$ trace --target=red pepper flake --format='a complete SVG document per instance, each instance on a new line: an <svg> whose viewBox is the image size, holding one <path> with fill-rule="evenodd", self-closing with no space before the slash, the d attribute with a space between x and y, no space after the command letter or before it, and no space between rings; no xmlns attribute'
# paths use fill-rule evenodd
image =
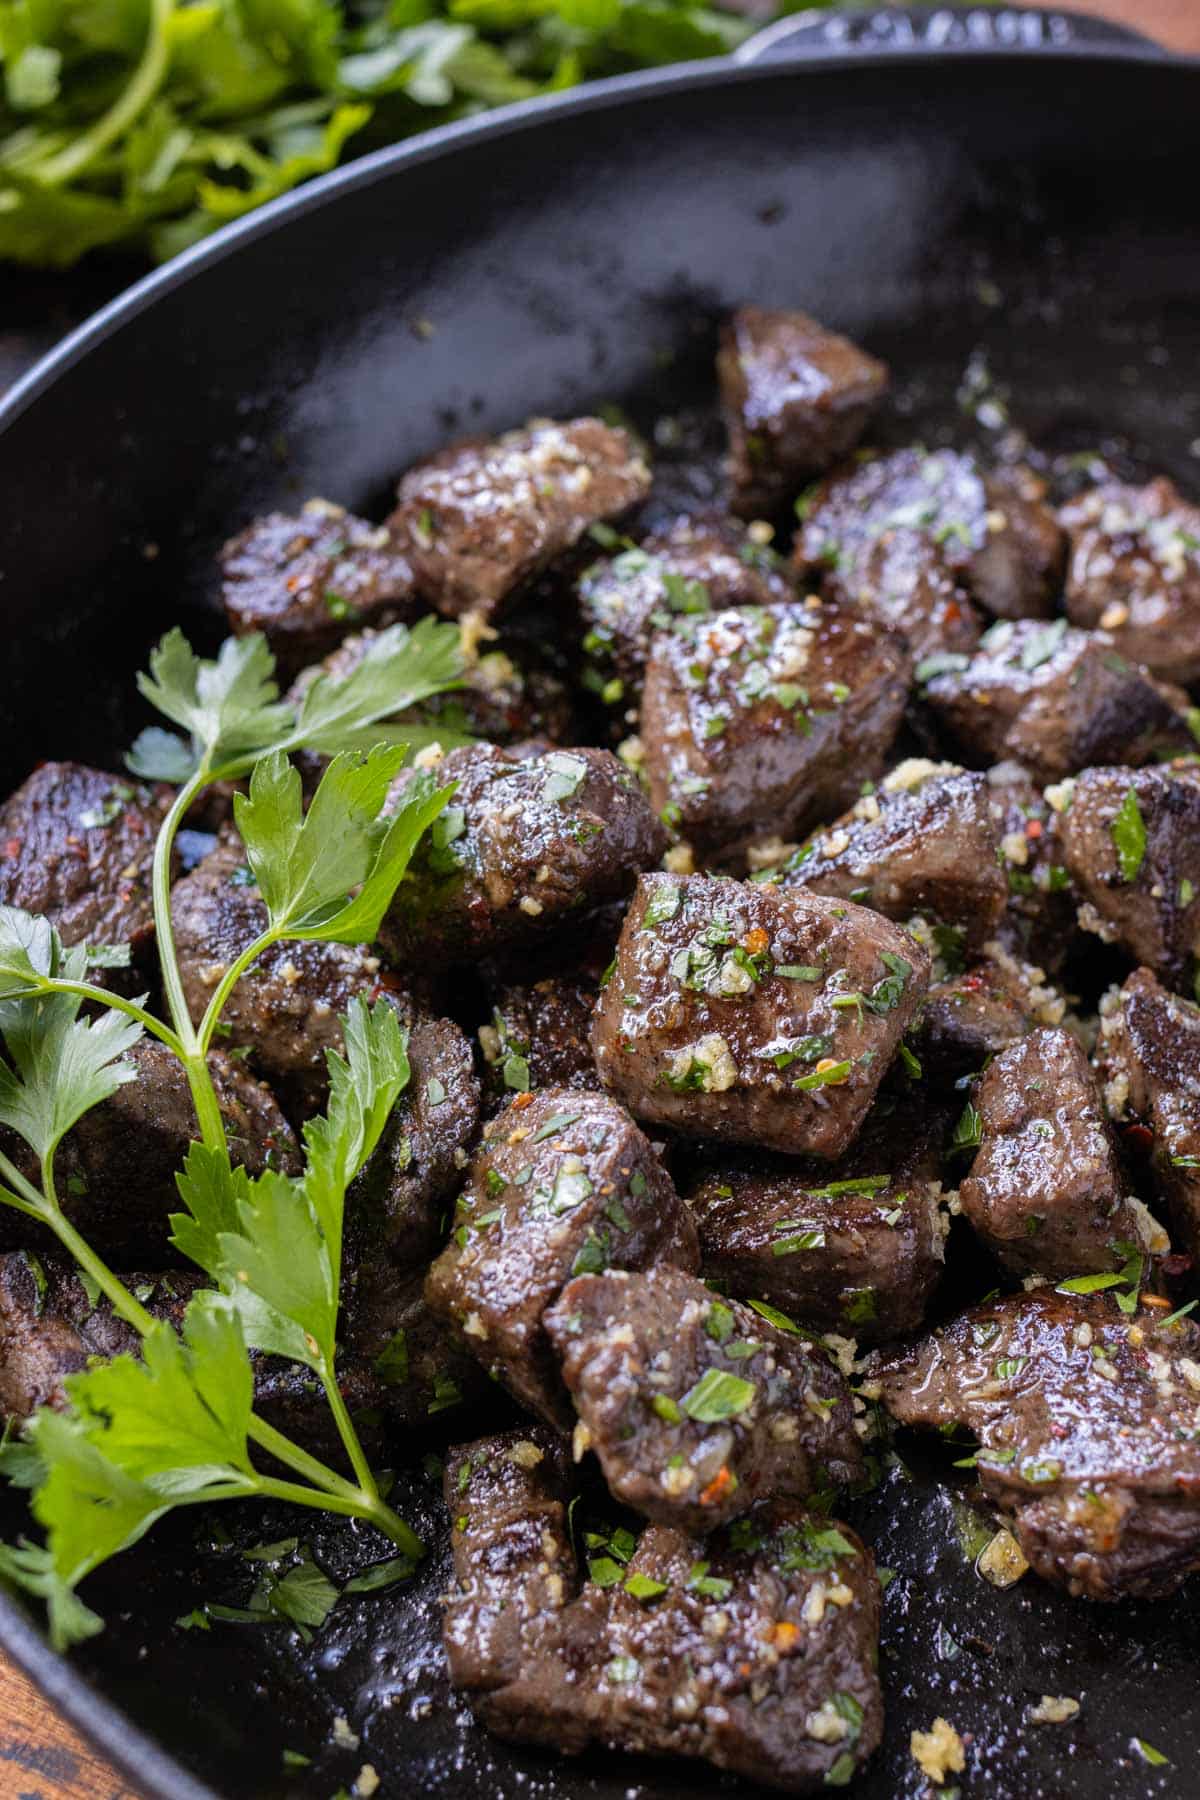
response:
<svg viewBox="0 0 1200 1800"><path fill-rule="evenodd" d="M1032 840L1040 839L1043 835L1044 831L1043 823L1037 819L1029 819L1025 826L1025 835Z"/></svg>
<svg viewBox="0 0 1200 1800"><path fill-rule="evenodd" d="M958 621L962 616L962 609L956 601L950 600L943 609L944 622L951 623Z"/></svg>
<svg viewBox="0 0 1200 1800"><path fill-rule="evenodd" d="M734 1487L734 1477L727 1465L722 1465L713 1479L701 1492L699 1497L702 1505L713 1505Z"/></svg>
<svg viewBox="0 0 1200 1800"><path fill-rule="evenodd" d="M1140 1296L1141 1304L1162 1309L1171 1309L1174 1303L1167 1297L1143 1292Z"/></svg>
<svg viewBox="0 0 1200 1800"><path fill-rule="evenodd" d="M1124 1141L1132 1147L1141 1150L1147 1150L1154 1144L1154 1133L1149 1127L1140 1123L1133 1123L1124 1128L1122 1134Z"/></svg>
<svg viewBox="0 0 1200 1800"><path fill-rule="evenodd" d="M5 841L4 848L4 853L7 858L16 858L20 853L22 845L22 840L17 837L11 837Z"/></svg>
<svg viewBox="0 0 1200 1800"><path fill-rule="evenodd" d="M762 927L755 927L746 933L742 940L742 945L750 955L757 955L766 951L769 941L768 933Z"/></svg>
<svg viewBox="0 0 1200 1800"><path fill-rule="evenodd" d="M511 1103L514 1110L522 1110L532 1104L534 1099L534 1094L529 1091L518 1094Z"/></svg>
<svg viewBox="0 0 1200 1800"><path fill-rule="evenodd" d="M776 1649L786 1654L795 1648L799 1637L798 1627L790 1621L780 1620L775 1623L770 1633L770 1640Z"/></svg>

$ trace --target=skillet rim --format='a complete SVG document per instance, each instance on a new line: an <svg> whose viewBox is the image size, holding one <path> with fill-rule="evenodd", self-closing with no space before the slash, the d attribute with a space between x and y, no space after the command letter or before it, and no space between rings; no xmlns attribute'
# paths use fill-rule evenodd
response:
<svg viewBox="0 0 1200 1800"><path fill-rule="evenodd" d="M560 94L540 96L436 128L368 154L317 178L227 225L131 285L69 333L0 398L0 436L91 353L180 286L298 218L353 192L464 146L538 128L564 116L619 107L625 99L868 67L910 63L1030 62L1150 64L1200 75L1200 55L1172 55L1151 40L1118 37L1034 45L970 42L951 46L922 43L809 43L790 53L743 61L729 57L687 62L606 78ZM0 1648L80 1735L139 1790L139 1800L223 1800L219 1792L188 1772L179 1760L134 1723L131 1715L104 1697L64 1653L55 1652L23 1603L0 1587Z"/></svg>

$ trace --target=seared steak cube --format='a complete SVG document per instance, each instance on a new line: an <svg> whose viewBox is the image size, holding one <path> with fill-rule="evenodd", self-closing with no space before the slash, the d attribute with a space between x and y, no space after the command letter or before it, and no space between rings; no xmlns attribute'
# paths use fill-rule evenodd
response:
<svg viewBox="0 0 1200 1800"><path fill-rule="evenodd" d="M1160 1324L1161 1313L1143 1305L1133 1316L1121 1311L1110 1293L1081 1295L1045 1289L983 1303L911 1348L887 1356L878 1367L883 1401L898 1422L946 1431L959 1426L979 1439L977 1472L984 1491L1008 1519L1025 1556L1038 1574L1077 1595L1101 1601L1171 1593L1200 1562L1200 1443L1194 1427L1200 1379L1200 1328L1189 1318Z"/></svg>
<svg viewBox="0 0 1200 1800"><path fill-rule="evenodd" d="M447 1458L445 1485L456 1585L447 1603L444 1634L452 1682L467 1695L478 1719L503 1737L575 1753L589 1745L698 1759L788 1792L807 1792L846 1782L879 1741L883 1717L876 1663L880 1589L870 1554L849 1528L787 1503L768 1504L703 1542L666 1526L648 1526L624 1566L607 1555L591 1559L591 1579L581 1585L571 1545L567 1472L561 1448L540 1427L465 1444Z"/></svg>
<svg viewBox="0 0 1200 1800"><path fill-rule="evenodd" d="M1062 964L1077 936L1076 899L1062 853L1058 810L1016 763L1000 763L988 771L989 802L1000 843L1003 870L1008 888L1007 912L997 934L1022 959L1055 972ZM1055 788L1053 796L1061 801L1064 796Z"/></svg>
<svg viewBox="0 0 1200 1800"><path fill-rule="evenodd" d="M925 991L929 955L897 926L866 909L796 892L721 878L657 876L643 878L622 930L614 972L601 994L592 1029L593 1051L604 1083L640 1118L694 1134L791 1152L838 1156L853 1139Z"/></svg>
<svg viewBox="0 0 1200 1800"><path fill-rule="evenodd" d="M1144 762L1162 748L1186 748L1191 739L1186 720L1186 696L1155 681L1148 672L1120 657L1105 634L1080 632L1059 619L1045 625L1026 619L992 626L970 659L929 672L923 693L937 719L966 754L981 762L1013 758L1043 782L1053 782L1099 761Z"/></svg>
<svg viewBox="0 0 1200 1800"><path fill-rule="evenodd" d="M324 500L312 500L296 515L275 512L255 521L225 545L221 556L222 598L231 629L238 635L261 631L285 675L329 652L356 625L384 626L412 616L421 607L414 589L412 567L384 527L377 527Z"/></svg>
<svg viewBox="0 0 1200 1800"><path fill-rule="evenodd" d="M980 1072L990 1059L1040 1025L1059 1025L1066 1011L1065 999L1047 983L1043 969L1022 963L993 942L990 953L931 986L921 1012L908 1039L926 1075L937 1078L963 1076Z"/></svg>
<svg viewBox="0 0 1200 1800"><path fill-rule="evenodd" d="M885 529L865 550L845 578L837 580L837 590L871 620L902 635L918 665L933 657L970 653L978 642L984 626L981 616L946 561L941 548L920 531L907 526Z"/></svg>
<svg viewBox="0 0 1200 1800"><path fill-rule="evenodd" d="M362 1405L381 1415L390 1431L419 1429L443 1424L442 1414L493 1393L484 1371L428 1306L424 1296L425 1268L402 1273L386 1258L366 1254L347 1282L340 1333L339 1371L344 1382L348 1371L357 1382Z"/></svg>
<svg viewBox="0 0 1200 1800"><path fill-rule="evenodd" d="M90 1298L71 1259L61 1253L44 1255L21 1251L0 1255L0 1418L18 1425L45 1404L60 1409L66 1405L65 1378L85 1370L93 1357L106 1360L120 1353L136 1354L141 1340L135 1329L117 1316L106 1298ZM195 1269L152 1275L130 1274L125 1281L147 1295L143 1304L151 1314L179 1328L192 1293L209 1284Z"/></svg>
<svg viewBox="0 0 1200 1800"><path fill-rule="evenodd" d="M524 655L519 663L509 651L517 646L498 642L482 652L464 628L462 685L423 702L416 714L424 728L434 731L444 724L448 732L461 731L498 743L509 743L542 734L556 741L570 741L572 734L572 707L563 682L551 671ZM289 698L299 698L318 672L340 681L358 667L379 634L368 628L348 638L318 666L304 670L293 685Z"/></svg>
<svg viewBox="0 0 1200 1800"><path fill-rule="evenodd" d="M1141 488L1112 483L1088 491L1070 503L1060 514L1070 542L1066 590L1067 611L1075 624L1107 630L1122 653L1171 681L1190 683L1200 678L1200 508L1186 502L1168 479L1160 477Z"/></svg>
<svg viewBox="0 0 1200 1800"><path fill-rule="evenodd" d="M48 916L66 944L128 944L135 959L143 960L153 943L152 863L156 835L174 794L164 786L149 786L76 763L42 763L0 809L0 903Z"/></svg>
<svg viewBox="0 0 1200 1800"><path fill-rule="evenodd" d="M963 929L965 941L977 946L994 933L1008 897L1004 877L997 863L998 844L985 777L951 765L912 759L902 762L836 822L817 833L779 868L778 879L786 886L862 904L902 922L918 914Z"/></svg>
<svg viewBox="0 0 1200 1800"><path fill-rule="evenodd" d="M1077 778L1060 827L1065 862L1082 901L1079 922L1156 972L1172 988L1191 990L1195 958L1200 950L1200 772L1186 763L1177 768L1090 768Z"/></svg>
<svg viewBox="0 0 1200 1800"><path fill-rule="evenodd" d="M470 1045L460 1028L449 1020L418 1018L411 1025L408 1043L410 1074L374 1154L350 1191L347 1206L374 1221L394 1265L407 1268L428 1260L440 1243L440 1218L447 1210L447 1200L459 1184L479 1131L480 1090Z"/></svg>
<svg viewBox="0 0 1200 1800"><path fill-rule="evenodd" d="M638 870L651 866L661 857L667 838L631 774L611 752L592 748L552 751L521 760L491 745L477 745L450 753L438 766L439 781L458 783L452 801L419 846L379 936L382 946L396 961L420 966L431 957L467 961L509 945L535 942L567 926L586 911L630 892Z"/></svg>
<svg viewBox="0 0 1200 1800"><path fill-rule="evenodd" d="M941 555L945 567L987 611L1001 618L1047 617L1054 612L1063 561L1063 537L1051 511L1043 504L1043 485L1029 470L1007 469L985 476L972 457L944 449L933 453L910 447L837 471L803 505L803 524L796 543L796 564L834 597L852 601L867 579L869 562L879 540L896 531L918 531Z"/></svg>
<svg viewBox="0 0 1200 1800"><path fill-rule="evenodd" d="M734 509L748 519L771 512L797 492L803 482L845 457L857 445L872 411L888 389L889 371L884 364L803 313L744 306L723 327L717 365L721 405L729 437Z"/></svg>
<svg viewBox="0 0 1200 1800"><path fill-rule="evenodd" d="M628 547L594 562L581 577L578 591L584 634L582 647L589 663L584 681L609 704L625 706L639 694L653 636L681 616L707 613L742 605L763 605L794 598L794 588L772 551L755 543L735 520L702 516L681 518L666 529L646 538L639 547Z"/></svg>
<svg viewBox="0 0 1200 1800"><path fill-rule="evenodd" d="M649 470L629 435L587 416L563 423L541 420L492 440L467 440L409 469L398 487L398 506L388 522L396 540L410 558L420 594L445 614L491 613L577 543L592 524L621 517L646 498L650 484Z"/></svg>
<svg viewBox="0 0 1200 1800"><path fill-rule="evenodd" d="M1086 1055L1074 1037L1063 1029L1039 1029L1001 1052L984 1072L973 1097L980 1124L980 1146L970 1174L960 1185L961 1208L975 1230L1006 1268L1018 1275L1036 1274L1055 1279L1118 1269L1145 1249L1167 1250L1166 1238L1139 1201L1128 1197L1112 1136Z"/></svg>
<svg viewBox="0 0 1200 1800"><path fill-rule="evenodd" d="M694 1270L698 1260L695 1227L649 1142L622 1109L600 1093L549 1089L519 1098L488 1125L458 1204L452 1238L429 1272L425 1292L432 1311L452 1325L466 1347L525 1404L554 1424L569 1427L573 1415L543 1324L543 1314L572 1276L609 1268L640 1268L661 1260Z"/></svg>
<svg viewBox="0 0 1200 1800"><path fill-rule="evenodd" d="M288 1103L307 1113L318 1109L328 1086L326 1050L342 1048L341 1020L353 998L390 996L407 1017L415 1010L399 985L381 969L380 959L365 947L306 941L276 945L267 951L238 982L221 1016L230 1043L247 1047ZM186 1000L193 1019L199 1021L228 965L263 931L268 918L237 834L229 827L195 870L174 885L171 905L176 947Z"/></svg>
<svg viewBox="0 0 1200 1800"><path fill-rule="evenodd" d="M1157 1184L1169 1207L1171 1222L1180 1244L1194 1258L1200 1259L1200 1008L1163 988L1148 970L1140 969L1131 974L1117 996L1107 997L1101 1006L1101 1037L1097 1049L1106 1103L1115 1120L1139 1120L1153 1131L1152 1166Z"/></svg>
<svg viewBox="0 0 1200 1800"><path fill-rule="evenodd" d="M686 1196L698 1223L704 1276L744 1300L763 1302L790 1321L874 1343L918 1328L943 1268L946 1221L940 1205L943 1120L939 1110L922 1114L916 1130L912 1100L899 1095L881 1097L853 1150L832 1169L811 1163L717 1162Z"/></svg>
<svg viewBox="0 0 1200 1800"><path fill-rule="evenodd" d="M539 1424L532 1424L451 1448L445 1459L444 1496L452 1523L451 1537L458 1588L447 1600L443 1631L451 1682L467 1692L482 1722L492 1725L490 1696L517 1682L553 1637L565 1608L575 1597L577 1570L568 1517L571 1477L567 1447L561 1437Z"/></svg>
<svg viewBox="0 0 1200 1800"><path fill-rule="evenodd" d="M479 1038L486 1066L488 1089L494 1098L510 1098L511 1093L551 1086L596 1089L598 1078L589 1040L591 1017L600 984L582 973L575 975L550 975L532 983L507 985L497 995L490 1023L480 1027Z"/></svg>
<svg viewBox="0 0 1200 1800"><path fill-rule="evenodd" d="M654 640L644 686L640 728L652 803L690 842L708 848L735 844L765 832L795 833L844 809L859 792L864 779L877 776L903 716L909 672L908 656L896 639L858 618L818 604L790 603L682 618Z"/></svg>
<svg viewBox="0 0 1200 1800"><path fill-rule="evenodd" d="M181 1209L175 1177L198 1133L194 1106L183 1066L175 1054L156 1039L145 1036L126 1055L137 1077L81 1118L60 1144L55 1161L56 1185L65 1215L111 1266L120 1269L146 1265L162 1267L178 1259L170 1244L169 1215ZM222 1114L232 1161L255 1176L270 1167L296 1174L301 1164L295 1135L270 1091L223 1051L211 1051L208 1065ZM15 1209L0 1209L0 1248L56 1249L52 1234ZM39 1178L37 1159L26 1146L5 1132L3 1148L26 1176L36 1183Z"/></svg>
<svg viewBox="0 0 1200 1800"><path fill-rule="evenodd" d="M702 1535L770 1496L804 1498L817 1490L857 1479L864 1469L849 1391L825 1357L811 1353L800 1338L740 1304L719 1299L702 1281L678 1268L660 1267L637 1273L618 1271L578 1277L566 1287L544 1321L580 1420L574 1441L595 1451L613 1497L650 1519Z"/></svg>

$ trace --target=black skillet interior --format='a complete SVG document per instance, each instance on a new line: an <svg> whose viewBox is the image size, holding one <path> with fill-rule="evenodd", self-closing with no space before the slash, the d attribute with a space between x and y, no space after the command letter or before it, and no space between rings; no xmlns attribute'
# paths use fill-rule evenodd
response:
<svg viewBox="0 0 1200 1800"><path fill-rule="evenodd" d="M152 304L127 314L0 424L0 567L8 628L0 697L6 783L43 755L111 756L134 727L131 675L149 641L176 619L212 642L212 549L253 512L315 492L380 508L394 472L453 433L617 400L643 422L693 406L709 393L715 317L740 299L802 304L889 355L902 378L893 435L937 440L988 433L955 399L972 352L1032 439L1059 451L1112 447L1200 488L1200 248L1195 235L1195 172L1200 163L1200 70L1147 61L1057 55L915 56L655 76L463 132L436 152L408 152L247 232L237 251L180 264ZM185 1632L173 1623L204 1599L243 1600L253 1579L237 1548L297 1529L293 1519L222 1519L236 1543L170 1525L94 1581L89 1597L110 1619L107 1633L75 1658L93 1687L225 1796L328 1796L372 1762L389 1794L570 1797L732 1792L728 1781L612 1757L565 1763L491 1743L447 1691L438 1642L439 1549L414 1588L348 1599L309 1649L285 1633L231 1625ZM849 1512L896 1574L885 1601L886 1748L857 1792L874 1800L921 1792L908 1734L941 1713L972 1737L966 1788L1005 1799L1193 1793L1199 1741L1195 1597L1105 1610L1071 1602L1030 1580L999 1594L973 1574L944 1458L903 1448L908 1466ZM90 1701L25 1634L4 1601L0 1634L79 1716ZM178 1777L146 1762L109 1715L87 1721L153 1792L182 1796ZM340 1527L312 1538L335 1578L381 1550ZM420 1469L398 1480L399 1502L440 1545L436 1490ZM1075 1727L1027 1726L1024 1708L1042 1692L1083 1697ZM1140 1736L1171 1763L1151 1768L1131 1745ZM363 1740L355 1749L331 1735L339 1714ZM310 1767L285 1769L284 1748L312 1757ZM22 1523L6 1501L5 1536Z"/></svg>

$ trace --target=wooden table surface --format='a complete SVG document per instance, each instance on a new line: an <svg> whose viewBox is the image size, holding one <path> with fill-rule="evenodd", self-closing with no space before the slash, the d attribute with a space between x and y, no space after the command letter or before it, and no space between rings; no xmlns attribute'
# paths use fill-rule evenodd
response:
<svg viewBox="0 0 1200 1800"><path fill-rule="evenodd" d="M0 1800L140 1800L120 1775L90 1749L9 1661L0 1655ZM1098 14L1129 24L1176 50L1200 54L1200 0L1055 0L1056 8ZM0 386L3 382L6 345L0 333ZM15 351L13 361L28 360Z"/></svg>

